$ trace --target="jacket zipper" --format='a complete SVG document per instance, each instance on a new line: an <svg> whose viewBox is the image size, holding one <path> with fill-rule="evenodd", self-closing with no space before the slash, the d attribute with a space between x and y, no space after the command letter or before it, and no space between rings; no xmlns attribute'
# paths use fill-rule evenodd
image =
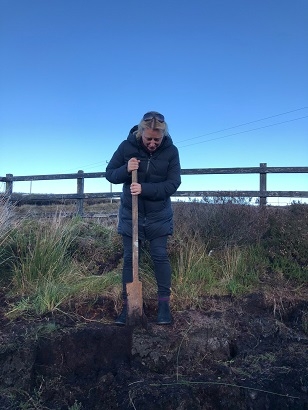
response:
<svg viewBox="0 0 308 410"><path fill-rule="evenodd" d="M147 161L146 173L145 173L147 176L149 169L150 163L152 155L153 154L150 154ZM145 230L146 220L147 218L145 214L143 221L143 227Z"/></svg>
<svg viewBox="0 0 308 410"><path fill-rule="evenodd" d="M146 174L148 174L149 167L152 155L151 153L148 158L147 163Z"/></svg>

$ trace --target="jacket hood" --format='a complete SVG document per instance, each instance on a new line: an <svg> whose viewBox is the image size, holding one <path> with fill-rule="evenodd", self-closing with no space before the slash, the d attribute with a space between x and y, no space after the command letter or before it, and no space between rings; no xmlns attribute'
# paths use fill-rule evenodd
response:
<svg viewBox="0 0 308 410"><path fill-rule="evenodd" d="M129 135L134 133L134 132L138 130L138 125L136 125L132 127L129 132Z"/></svg>

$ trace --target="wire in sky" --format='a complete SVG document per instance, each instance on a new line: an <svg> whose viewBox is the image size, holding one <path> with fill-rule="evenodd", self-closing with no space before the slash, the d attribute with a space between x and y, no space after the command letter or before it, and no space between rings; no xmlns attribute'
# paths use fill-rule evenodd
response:
<svg viewBox="0 0 308 410"><path fill-rule="evenodd" d="M99 161L101 162L97 162L95 163L89 164L83 167L79 167L78 169L82 169L83 170L85 168L93 168L104 163L104 162L107 163L107 161ZM64 174L66 172L74 171L75 173L75 168L70 168L72 169L69 169L65 171L64 170Z"/></svg>
<svg viewBox="0 0 308 410"><path fill-rule="evenodd" d="M182 149L182 148L186 147L203 143L220 139L226 138L232 136L241 134L249 132L266 128L282 124L298 120L306 118L308 118L308 114L307 116L305 116L277 123L271 124L265 126L259 127L253 129L247 130L242 131L227 135L219 137L208 139L204 141L200 141L195 143L189 144L182 146L177 146Z"/></svg>
<svg viewBox="0 0 308 410"><path fill-rule="evenodd" d="M291 113L301 110L307 109L308 107L306 106L301 108L300 108L282 113L266 117L256 120L244 123L236 126L230 127L217 131L215 131L198 136L182 140L177 142L177 146L183 142L184 142L215 134L222 132L240 127L254 123L273 118ZM203 143L212 141L225 138L232 136L265 128L293 121L302 119L308 117L308 116L303 116L305 117L301 117L285 121L264 126L231 134L209 139L202 141L182 146L179 146L179 148L182 148ZM90 164L83 167L79 167L79 169L92 168L105 163L108 161L101 161L99 162Z"/></svg>
<svg viewBox="0 0 308 410"><path fill-rule="evenodd" d="M252 121L248 122L238 125L230 127L217 131L215 131L198 136L189 138L187 139L181 140L176 143L180 144L182 142L200 138L206 136L211 135L229 130L243 126L258 122L276 117L284 115L295 112L300 110L307 109L308 107L304 107L282 113L278 114Z"/></svg>

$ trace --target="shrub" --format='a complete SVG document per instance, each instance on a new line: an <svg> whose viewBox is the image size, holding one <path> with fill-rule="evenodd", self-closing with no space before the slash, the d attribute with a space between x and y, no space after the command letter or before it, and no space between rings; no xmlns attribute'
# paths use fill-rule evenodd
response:
<svg viewBox="0 0 308 410"><path fill-rule="evenodd" d="M72 253L74 253L78 262L85 264L88 271L93 274L102 274L116 268L121 260L123 251L122 242L122 238L113 227L108 227L95 221L90 220L90 221L79 219L79 234L73 240L70 248Z"/></svg>
<svg viewBox="0 0 308 410"><path fill-rule="evenodd" d="M237 204L230 202L219 204L211 204L199 202L193 203L178 203L175 207L175 230L180 229L181 231L186 230L190 236L197 233L207 245L208 251L216 249L222 249L228 246L239 246L259 243L259 242L267 227L266 210L259 207L249 205Z"/></svg>
<svg viewBox="0 0 308 410"><path fill-rule="evenodd" d="M307 282L308 278L308 206L304 204L294 204L287 207L279 208L269 208L268 213L268 227L262 238L262 245L269 259L272 270L280 272L287 278L299 280L301 282Z"/></svg>

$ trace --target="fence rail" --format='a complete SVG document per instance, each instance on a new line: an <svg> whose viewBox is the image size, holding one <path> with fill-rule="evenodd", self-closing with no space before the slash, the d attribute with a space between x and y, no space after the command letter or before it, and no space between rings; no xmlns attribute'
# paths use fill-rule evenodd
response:
<svg viewBox="0 0 308 410"><path fill-rule="evenodd" d="M260 206L265 206L267 202L267 198L273 197L308 198L308 191L267 191L267 174L298 173L308 173L308 167L267 167L267 163L260 163L260 167L232 168L181 169L181 175L197 175L208 174L212 175L219 174L232 174L236 175L245 174L259 174L260 179L259 190L253 191L177 191L173 197L191 198L192 197L250 197L258 197ZM81 170L76 173L66 174L40 175L20 176L13 176L13 174L8 174L4 177L0 177L0 182L5 182L5 192L3 196L14 202L21 200L20 194L13 193L13 183L19 181L57 180L70 179L77 179L77 194L23 194L21 199L29 201L48 200L46 201L70 199L77 201L77 208L76 212L79 216L83 214L83 200L93 198L101 199L108 198L119 198L121 192L84 193L84 180L90 178L105 178L106 173L102 172L86 173Z"/></svg>

